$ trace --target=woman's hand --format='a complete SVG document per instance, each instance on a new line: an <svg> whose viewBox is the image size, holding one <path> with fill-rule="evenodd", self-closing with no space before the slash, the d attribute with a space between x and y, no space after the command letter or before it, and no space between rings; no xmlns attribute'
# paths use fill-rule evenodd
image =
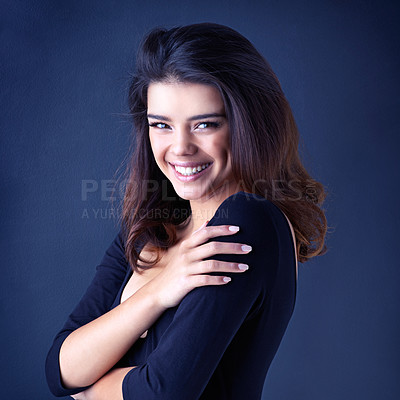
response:
<svg viewBox="0 0 400 400"><path fill-rule="evenodd" d="M245 264L233 263L214 260L202 260L216 254L246 254L251 251L251 247L245 244L221 242L215 242L204 243L212 237L231 235L237 232L240 228L227 225L205 227L206 223L200 228L191 234L191 236L180 243L178 250L160 273L147 284L151 286L151 290L155 295L158 303L162 306L167 308L176 306L185 296L190 291L197 287L209 285L224 285L230 281L229 277L223 276L203 275L212 272L243 272L247 269Z"/></svg>

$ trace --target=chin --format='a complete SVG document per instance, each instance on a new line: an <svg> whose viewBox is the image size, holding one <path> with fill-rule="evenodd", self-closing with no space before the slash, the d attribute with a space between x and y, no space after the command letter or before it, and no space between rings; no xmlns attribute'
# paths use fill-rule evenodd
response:
<svg viewBox="0 0 400 400"><path fill-rule="evenodd" d="M196 200L203 196L204 194L200 191L199 191L194 188L187 188L177 187L179 188L175 188L175 190L179 197L185 200Z"/></svg>
<svg viewBox="0 0 400 400"><path fill-rule="evenodd" d="M209 192L203 188L199 186L193 185L192 186L188 184L187 185L179 184L178 185L174 185L175 192L177 193L179 197L185 200L197 200L205 196L205 195Z"/></svg>

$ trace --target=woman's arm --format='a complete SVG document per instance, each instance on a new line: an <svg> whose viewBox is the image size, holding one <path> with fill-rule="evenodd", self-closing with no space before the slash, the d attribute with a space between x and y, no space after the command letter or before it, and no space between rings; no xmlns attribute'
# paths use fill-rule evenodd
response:
<svg viewBox="0 0 400 400"><path fill-rule="evenodd" d="M68 388L89 386L98 380L118 362L146 329L150 328L153 324L166 309L155 301L153 293L146 284L125 301L110 311L71 333L63 342L60 352L60 366L61 376L64 386Z"/></svg>
<svg viewBox="0 0 400 400"><path fill-rule="evenodd" d="M224 287L208 286L199 287L192 291L182 300L171 324L166 330L157 347L150 355L145 363L134 368L112 370L87 390L80 393L79 400L123 399L127 400L140 398L155 399L198 398L205 388L228 346L244 321L258 312L262 303L260 301L271 292L274 285L279 256L279 241L274 224L264 204L252 201L249 205L242 198L225 205L229 210L229 223L239 225L242 229L242 241L254 245L254 253L238 255L216 255L210 258L226 261L234 259L250 263L250 270L242 277L234 277L232 282ZM209 225L220 225L228 221L221 218L214 218ZM229 237L219 237L217 241L230 241ZM279 295L286 303L286 295L279 290ZM287 306L285 312L292 311Z"/></svg>
<svg viewBox="0 0 400 400"><path fill-rule="evenodd" d="M248 262L251 269L242 276L233 277L231 282L224 287L206 286L196 288L186 295L180 303L173 320L163 335L157 347L150 355L145 363L131 369L122 368L111 371L87 390L75 397L76 400L94 400L173 399L186 398L195 399L199 398L232 339L249 314L258 310L258 299L262 293L263 281L270 280L267 285L272 288L275 269L277 264L278 242L274 225L268 217L264 218L264 205L256 202L249 204L241 197L233 201L225 202L228 218L215 217L210 221L209 226L215 226L227 223L240 226L240 232L235 237L235 242L240 237L242 242L254 245L253 253L240 255L215 255L209 258L225 261L237 259L238 262ZM220 236L211 241L232 241L232 238ZM148 285L154 287L156 279Z"/></svg>
<svg viewBox="0 0 400 400"><path fill-rule="evenodd" d="M177 305L188 292L199 285L224 285L223 276L213 277L196 276L196 271L199 273L208 272L210 266L199 262L207 255L214 254L213 250L205 247L199 250L198 245L206 240L200 233L193 233L192 241L185 241L186 245L183 257L178 263L180 268L172 266L163 270L163 275L155 286L151 280L121 304L112 309L129 267L124 254L124 243L120 233L108 250L91 284L78 305L72 313L63 329L56 337L46 360L46 375L51 391L57 396L71 395L82 392L99 379L119 361L145 330L150 328L162 313L168 308ZM217 227L206 235L232 235L237 231L230 231L228 226ZM236 264L217 265L219 271L243 272ZM241 244L234 244L223 247L227 252L242 253Z"/></svg>
<svg viewBox="0 0 400 400"><path fill-rule="evenodd" d="M128 272L130 272L130 266L127 261L125 255L125 242L121 230L108 248L100 263L96 268L96 272L87 290L68 318L63 327L55 337L47 355L45 369L47 382L52 393L56 396L66 396L75 394L85 390L88 386L76 386L71 389L65 387L61 379L60 360L60 350L65 340L74 332L85 325L90 323L110 311L114 303ZM88 357L83 364L90 362L91 357ZM140 251L140 246L138 243L136 251Z"/></svg>
<svg viewBox="0 0 400 400"><path fill-rule="evenodd" d="M203 247L199 250L198 245L210 236L231 235L237 231L230 231L228 226L221 226L208 233L193 233L191 239L181 242L183 257L165 269L157 278L157 283L153 285L154 279L146 284L127 300L111 310L122 283L124 275L121 271L126 273L128 268L123 249L123 241L120 234L109 249L88 290L69 318L62 331L57 335L46 361L46 375L51 391L57 396L71 395L82 392L99 379L119 361L143 332L150 328L158 317L168 308L177 305L188 292L200 285L224 285L223 276L205 277L199 274L213 270L243 273L236 264L228 263L217 265L205 265L200 261L205 257L215 253L211 247ZM243 253L241 244L228 244L223 248L228 252Z"/></svg>
<svg viewBox="0 0 400 400"><path fill-rule="evenodd" d="M209 271L207 265L203 265L202 258L214 253L212 249L203 246L199 247L195 244L205 241L204 235L216 235L216 232L229 236L237 232L228 230L228 226L222 226L210 231L194 232L190 239L182 242L179 249L179 254L160 274L137 291L128 299L118 306L72 332L63 342L60 352L60 372L63 383L66 388L83 387L93 384L115 365L122 358L144 331L151 327L158 318L167 308L176 306L188 292L197 286L206 284L225 285L221 276L213 277L196 274ZM239 273L244 272L236 266L229 263L217 267L218 272L231 271ZM241 244L228 244L227 251L243 253Z"/></svg>
<svg viewBox="0 0 400 400"><path fill-rule="evenodd" d="M109 372L89 388L84 391L70 397L76 400L123 400L122 387L122 383L125 376L129 371L136 367L129 367L125 368L116 368Z"/></svg>

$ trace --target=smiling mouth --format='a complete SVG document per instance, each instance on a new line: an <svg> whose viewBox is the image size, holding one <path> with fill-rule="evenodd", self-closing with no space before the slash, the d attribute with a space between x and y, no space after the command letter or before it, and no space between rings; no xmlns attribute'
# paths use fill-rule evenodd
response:
<svg viewBox="0 0 400 400"><path fill-rule="evenodd" d="M195 167L182 167L175 165L171 164L174 169L180 174L184 176L190 176L195 175L199 173L207 168L212 164L210 163L204 163L206 164L202 164Z"/></svg>

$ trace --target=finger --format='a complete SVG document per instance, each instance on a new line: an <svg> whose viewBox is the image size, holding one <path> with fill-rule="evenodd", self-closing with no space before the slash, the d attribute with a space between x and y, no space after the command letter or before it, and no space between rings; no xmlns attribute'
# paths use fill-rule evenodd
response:
<svg viewBox="0 0 400 400"><path fill-rule="evenodd" d="M209 221L210 220L208 220L204 222L197 230L192 233L192 235L193 235L199 231L206 226Z"/></svg>
<svg viewBox="0 0 400 400"><path fill-rule="evenodd" d="M196 260L202 260L206 258L210 257L216 254L247 254L252 251L252 247L246 244L241 243L225 242L219 242L213 241L197 247L191 252L190 257L193 261Z"/></svg>
<svg viewBox="0 0 400 400"><path fill-rule="evenodd" d="M220 276L200 275L194 275L189 277L190 286L194 288L197 287L205 286L210 285L224 285L230 282L232 278L225 276Z"/></svg>
<svg viewBox="0 0 400 400"><path fill-rule="evenodd" d="M226 272L239 273L244 272L249 269L249 265L242 263L230 262L215 260L204 260L199 263L194 264L190 268L190 274L201 274L213 272Z"/></svg>
<svg viewBox="0 0 400 400"><path fill-rule="evenodd" d="M237 226L231 225L220 225L218 226L212 226L208 227L204 226L200 229L193 233L191 237L189 238L191 246L194 247L198 246L204 243L208 240L215 237L231 235L236 233L241 229Z"/></svg>

